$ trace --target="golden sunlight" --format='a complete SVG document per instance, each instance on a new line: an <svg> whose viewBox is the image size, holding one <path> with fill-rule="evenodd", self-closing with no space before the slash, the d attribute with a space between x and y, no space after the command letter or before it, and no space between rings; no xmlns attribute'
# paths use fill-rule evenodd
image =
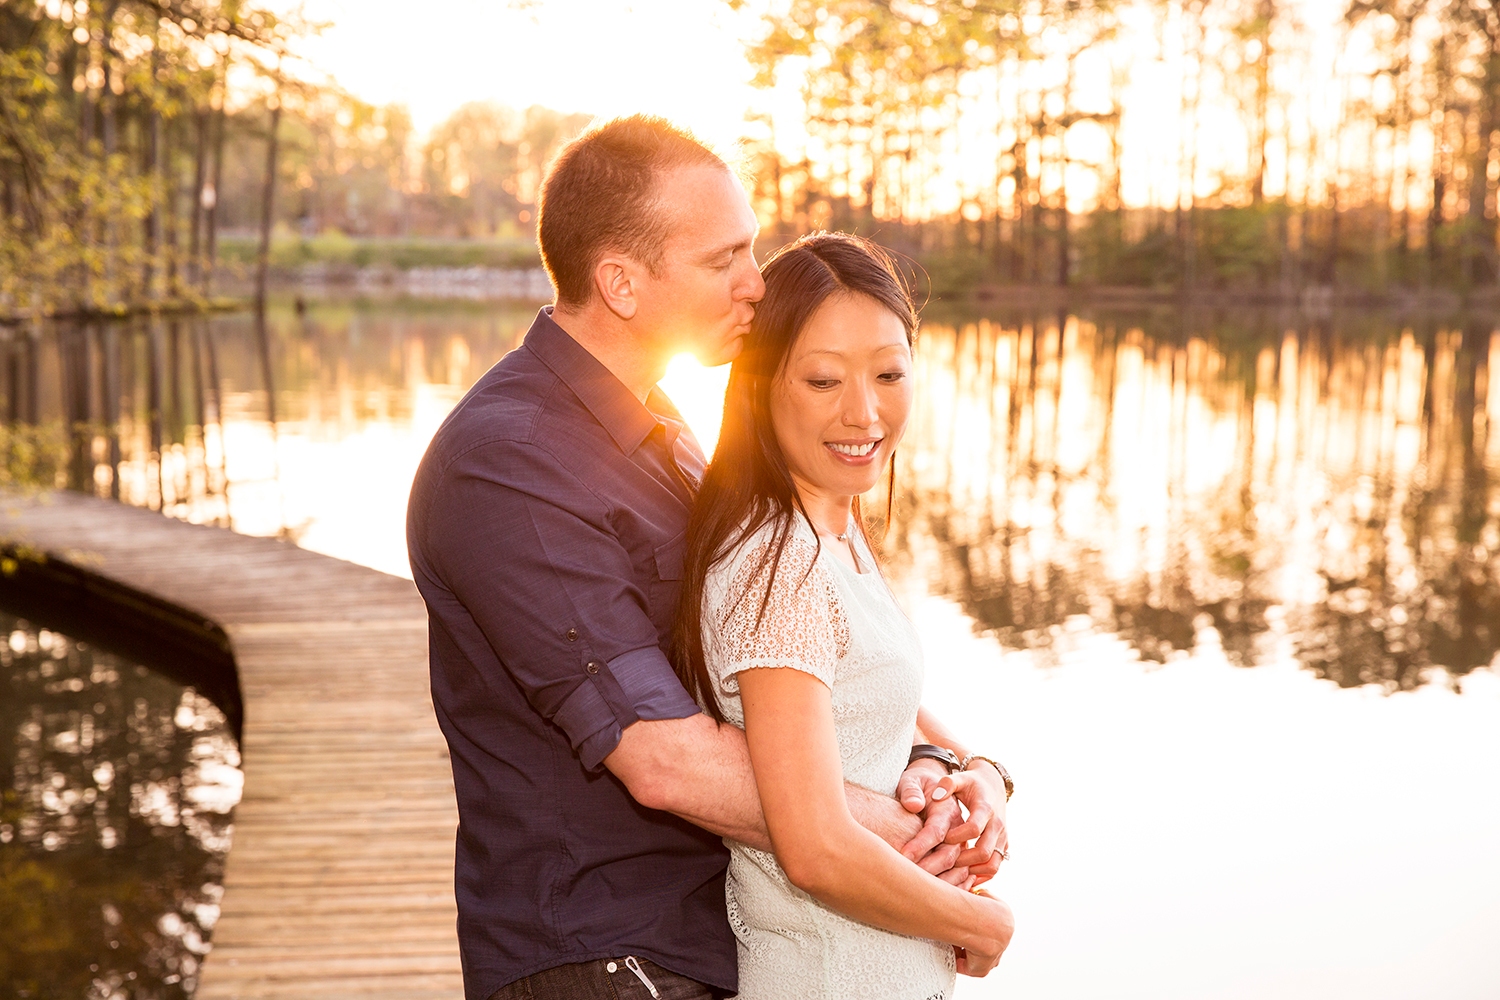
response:
<svg viewBox="0 0 1500 1000"><path fill-rule="evenodd" d="M716 368L705 368L690 353L682 353L673 358L664 377L658 384L678 408L702 446L706 455L712 456L718 437L722 416L723 400L730 372L730 365L723 365Z"/></svg>
<svg viewBox="0 0 1500 1000"><path fill-rule="evenodd" d="M532 104L602 116L650 111L687 125L713 144L729 144L741 135L746 108L756 100L739 37L748 33L759 11L736 12L726 5L684 0L639 0L630 4L584 0L551 0L546 4L491 4L469 0L451 6L445 18L409 18L394 0L311 0L300 5L312 19L334 22L336 29L298 40L297 51L366 100L379 104L395 101L406 104L418 129L431 129L466 101L492 99L520 108ZM399 43L393 43L392 24L401 23ZM503 58L497 57L497 40L503 40Z"/></svg>

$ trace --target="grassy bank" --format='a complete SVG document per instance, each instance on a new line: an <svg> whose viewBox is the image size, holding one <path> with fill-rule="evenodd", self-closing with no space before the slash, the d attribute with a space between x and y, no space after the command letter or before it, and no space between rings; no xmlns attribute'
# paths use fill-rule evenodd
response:
<svg viewBox="0 0 1500 1000"><path fill-rule="evenodd" d="M433 267L522 269L540 267L540 261L534 241L528 239L494 240L469 240L409 237L350 237L333 230L310 238L299 236L283 229L274 234L271 244L270 262L273 267L284 268L319 263L360 267L389 267L398 270ZM249 267L255 263L259 239L251 234L226 234L219 238L219 258L227 263Z"/></svg>

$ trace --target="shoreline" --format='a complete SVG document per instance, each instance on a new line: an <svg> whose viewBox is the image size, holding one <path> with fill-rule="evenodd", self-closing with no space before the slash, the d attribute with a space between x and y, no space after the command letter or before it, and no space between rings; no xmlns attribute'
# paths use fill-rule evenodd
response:
<svg viewBox="0 0 1500 1000"><path fill-rule="evenodd" d="M1500 315L1500 289L1459 290L1395 287L1380 292L1334 286L1310 286L1292 289L1142 287L1080 284L1071 286L980 283L962 291L934 291L926 303L929 308L1060 308L1080 306L1110 309L1178 309L1193 311L1232 308L1287 311L1319 319L1341 311L1388 311L1404 315ZM477 265L399 268L388 264L357 265L331 262L314 262L291 267L272 267L268 290L294 299L362 297L442 301L546 303L554 296L545 270L540 267L509 268ZM107 322L143 316L184 317L253 310L252 288L241 280L226 280L226 294L207 298L184 298L57 311L0 313L0 331L45 322Z"/></svg>

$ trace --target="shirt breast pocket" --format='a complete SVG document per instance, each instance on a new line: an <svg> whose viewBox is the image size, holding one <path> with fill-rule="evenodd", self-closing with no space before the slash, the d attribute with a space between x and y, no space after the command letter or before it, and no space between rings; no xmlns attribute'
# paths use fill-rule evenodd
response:
<svg viewBox="0 0 1500 1000"><path fill-rule="evenodd" d="M654 561L657 580L670 582L676 587L682 579L685 551L685 531L654 549Z"/></svg>
<svg viewBox="0 0 1500 1000"><path fill-rule="evenodd" d="M649 603L648 614L657 628L660 641L666 643L676 616L682 581L685 550L684 533L655 548L652 553L652 570L647 591Z"/></svg>

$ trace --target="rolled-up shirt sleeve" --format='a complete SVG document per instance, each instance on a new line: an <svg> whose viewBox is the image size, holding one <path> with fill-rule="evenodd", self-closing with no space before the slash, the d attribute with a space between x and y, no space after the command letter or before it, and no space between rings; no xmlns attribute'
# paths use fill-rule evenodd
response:
<svg viewBox="0 0 1500 1000"><path fill-rule="evenodd" d="M425 551L435 573L469 613L480 634L536 712L563 731L585 767L596 770L619 742L623 730L638 720L686 718L700 711L678 680L661 648L647 606L653 579L643 576L613 527L621 513L610 508L559 457L530 442L502 441L478 445L455 458L428 509ZM509 683L504 677L485 678L488 684Z"/></svg>

